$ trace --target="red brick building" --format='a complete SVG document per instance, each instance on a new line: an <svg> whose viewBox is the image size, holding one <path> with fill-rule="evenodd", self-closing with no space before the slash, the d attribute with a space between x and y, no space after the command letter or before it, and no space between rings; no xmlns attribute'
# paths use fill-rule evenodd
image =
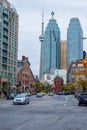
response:
<svg viewBox="0 0 87 130"><path fill-rule="evenodd" d="M22 55L22 60L18 60L18 64L17 73L17 81L19 84L21 86L25 88L29 86L30 83L30 86L33 82L34 84L34 77L30 67L30 62L29 62L27 57L23 56Z"/></svg>
<svg viewBox="0 0 87 130"><path fill-rule="evenodd" d="M58 77L54 78L55 92L61 92L61 87L63 84L63 79L61 77L57 76Z"/></svg>

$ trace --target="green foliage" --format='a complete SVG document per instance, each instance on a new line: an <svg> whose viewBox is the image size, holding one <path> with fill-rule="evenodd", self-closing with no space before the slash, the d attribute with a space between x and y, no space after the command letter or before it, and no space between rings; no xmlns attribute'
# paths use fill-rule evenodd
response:
<svg viewBox="0 0 87 130"><path fill-rule="evenodd" d="M87 80L79 80L78 79L77 84L82 86L83 91L87 91Z"/></svg>
<svg viewBox="0 0 87 130"><path fill-rule="evenodd" d="M0 99L2 99L2 96L0 94Z"/></svg>
<svg viewBox="0 0 87 130"><path fill-rule="evenodd" d="M47 92L52 91L51 85L47 84L48 85L45 85L42 83L38 81L34 83L36 84L33 85L34 90L35 88L36 93L39 92L43 91L41 92Z"/></svg>
<svg viewBox="0 0 87 130"><path fill-rule="evenodd" d="M63 85L62 88L62 92L63 90L67 91L71 91L75 90L75 86L74 83L70 83L69 85Z"/></svg>
<svg viewBox="0 0 87 130"><path fill-rule="evenodd" d="M64 85L63 84L62 89L65 90L71 90L69 91L75 90L75 86L79 86L77 85L81 86L83 91L87 91L87 80L79 80L73 83L72 82L68 85L70 86Z"/></svg>
<svg viewBox="0 0 87 130"><path fill-rule="evenodd" d="M52 87L50 86L52 85L47 84L49 85L45 86L45 90L47 93L53 91Z"/></svg>

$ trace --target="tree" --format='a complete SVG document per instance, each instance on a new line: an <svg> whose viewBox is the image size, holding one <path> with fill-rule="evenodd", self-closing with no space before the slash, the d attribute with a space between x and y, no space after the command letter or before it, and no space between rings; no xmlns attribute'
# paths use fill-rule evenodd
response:
<svg viewBox="0 0 87 130"><path fill-rule="evenodd" d="M77 84L82 86L83 91L87 91L87 80L79 80L78 79Z"/></svg>
<svg viewBox="0 0 87 130"><path fill-rule="evenodd" d="M44 87L43 89L43 83L42 83L38 81L37 80L33 86L34 90L35 88L36 93L42 91L43 91Z"/></svg>
<svg viewBox="0 0 87 130"><path fill-rule="evenodd" d="M75 86L74 83L70 83L69 85L64 85L62 86L62 90L68 91L72 91L75 90Z"/></svg>

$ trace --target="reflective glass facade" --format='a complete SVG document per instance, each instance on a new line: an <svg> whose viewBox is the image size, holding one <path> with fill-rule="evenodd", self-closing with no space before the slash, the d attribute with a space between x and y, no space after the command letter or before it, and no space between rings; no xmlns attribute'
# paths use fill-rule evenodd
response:
<svg viewBox="0 0 87 130"><path fill-rule="evenodd" d="M70 21L69 26L67 30L67 52L66 56L67 64L66 62L67 65L67 69L69 65L72 61L75 61L79 59L83 59L83 38L82 40L83 36L83 33L82 28L80 22L78 18L72 18Z"/></svg>
<svg viewBox="0 0 87 130"><path fill-rule="evenodd" d="M45 31L44 37L44 41L42 47L42 64L43 62L42 66L42 70L43 74L49 73L51 69L61 68L60 67L60 31L57 24L55 19L51 18L53 19L50 19Z"/></svg>

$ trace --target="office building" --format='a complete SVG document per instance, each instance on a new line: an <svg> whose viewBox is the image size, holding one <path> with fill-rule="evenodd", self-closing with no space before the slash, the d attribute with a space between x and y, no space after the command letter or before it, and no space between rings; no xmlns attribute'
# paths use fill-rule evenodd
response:
<svg viewBox="0 0 87 130"><path fill-rule="evenodd" d="M67 63L66 61L67 66L67 70L68 68L72 61L73 62L77 60L82 59L83 59L83 38L82 40L83 36L83 33L82 28L80 22L78 18L72 18L70 21L67 31L67 50L66 59Z"/></svg>
<svg viewBox="0 0 87 130"><path fill-rule="evenodd" d="M55 19L53 18L54 16L54 12L51 13L52 17L51 19L50 19L45 31L44 36L44 41L42 45L42 75L47 74L49 74L52 68L55 69L61 68L60 67L60 31L58 27L58 24L57 24Z"/></svg>
<svg viewBox="0 0 87 130"><path fill-rule="evenodd" d="M66 69L66 41L61 41L61 69Z"/></svg>
<svg viewBox="0 0 87 130"><path fill-rule="evenodd" d="M18 48L18 15L15 8L13 7L15 6L11 6L11 4L6 0L0 0L0 91L7 92L10 87L16 85L17 77L17 64Z"/></svg>
<svg viewBox="0 0 87 130"><path fill-rule="evenodd" d="M51 85L55 84L54 83L54 78L59 76L60 77L63 79L65 85L67 82L67 78L66 80L67 76L67 70L65 69L54 69L56 70L51 70L51 73L49 74L45 74L43 77L42 83L47 83Z"/></svg>

